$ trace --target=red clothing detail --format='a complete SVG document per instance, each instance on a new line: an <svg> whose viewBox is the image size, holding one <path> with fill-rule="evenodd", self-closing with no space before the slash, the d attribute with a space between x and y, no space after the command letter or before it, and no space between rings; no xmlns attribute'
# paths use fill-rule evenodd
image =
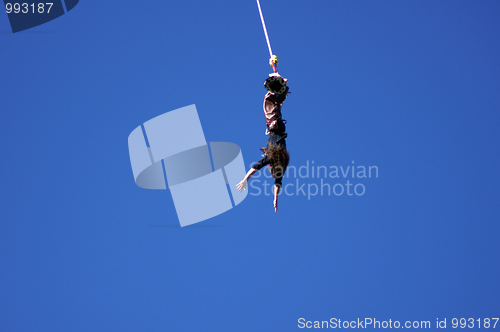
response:
<svg viewBox="0 0 500 332"><path fill-rule="evenodd" d="M278 130L279 125L278 120L282 118L281 107L287 96L289 88L287 87L284 93L278 95L274 95L269 92L265 95L263 106L266 123L268 127L269 131Z"/></svg>

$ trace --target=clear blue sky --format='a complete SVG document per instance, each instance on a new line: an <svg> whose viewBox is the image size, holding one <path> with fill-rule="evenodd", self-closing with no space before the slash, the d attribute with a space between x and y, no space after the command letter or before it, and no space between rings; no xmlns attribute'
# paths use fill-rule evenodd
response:
<svg viewBox="0 0 500 332"><path fill-rule="evenodd" d="M445 319L460 318L500 317L499 265L500 33L500 3L496 1L319 1L265 0L261 2L274 51L279 57L279 72L289 79L291 93L283 108L292 165L357 166L378 166L378 178L325 178L328 184L362 183L366 189L364 195L281 196L278 213L273 213L272 197L249 195L237 208L197 225L180 229L169 191L143 190L134 184L126 140L132 129L159 114L195 103L208 141L230 141L240 145L247 168L259 157L266 140L262 109L263 81L270 72L269 56L255 1L81 1L72 11L51 22L13 35L6 14L0 14L0 142L2 184L0 188L0 331L298 331L298 319L315 320L371 318L404 321ZM320 184L321 179L299 179L303 184ZM294 184L297 179L288 178L283 184Z"/></svg>

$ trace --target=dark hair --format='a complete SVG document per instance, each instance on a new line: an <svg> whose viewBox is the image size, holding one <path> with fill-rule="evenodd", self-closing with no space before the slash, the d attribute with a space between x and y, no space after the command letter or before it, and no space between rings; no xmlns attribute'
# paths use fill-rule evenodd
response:
<svg viewBox="0 0 500 332"><path fill-rule="evenodd" d="M271 168L271 174L273 178L282 178L284 175L288 165L290 157L286 147L278 144L268 144L266 154L270 160Z"/></svg>

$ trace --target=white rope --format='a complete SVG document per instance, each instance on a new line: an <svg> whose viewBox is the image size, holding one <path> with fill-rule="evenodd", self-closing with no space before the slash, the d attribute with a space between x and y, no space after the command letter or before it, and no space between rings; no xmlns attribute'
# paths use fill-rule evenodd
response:
<svg viewBox="0 0 500 332"><path fill-rule="evenodd" d="M261 8L259 0L257 0L258 7L262 23L264 31L268 46L269 49L270 57L272 57L273 53L272 54L271 46L268 35L266 26L264 20L264 19Z"/></svg>

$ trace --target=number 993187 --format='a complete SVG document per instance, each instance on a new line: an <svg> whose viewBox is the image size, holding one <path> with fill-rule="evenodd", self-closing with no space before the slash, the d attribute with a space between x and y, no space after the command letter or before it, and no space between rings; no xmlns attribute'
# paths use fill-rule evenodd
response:
<svg viewBox="0 0 500 332"><path fill-rule="evenodd" d="M482 319L480 318L476 319L472 318L465 319L467 318L453 318L452 321L452 327L455 328L475 328L473 327L482 328L495 328L499 319L500 318L486 318Z"/></svg>
<svg viewBox="0 0 500 332"><path fill-rule="evenodd" d="M46 13L50 13L50 11L53 5L53 3L45 3L39 2L41 3L30 3L32 4L24 3L6 3L6 11L8 14L13 13L17 14L20 13L25 13L23 14L32 13L34 14L37 13L41 14Z"/></svg>

